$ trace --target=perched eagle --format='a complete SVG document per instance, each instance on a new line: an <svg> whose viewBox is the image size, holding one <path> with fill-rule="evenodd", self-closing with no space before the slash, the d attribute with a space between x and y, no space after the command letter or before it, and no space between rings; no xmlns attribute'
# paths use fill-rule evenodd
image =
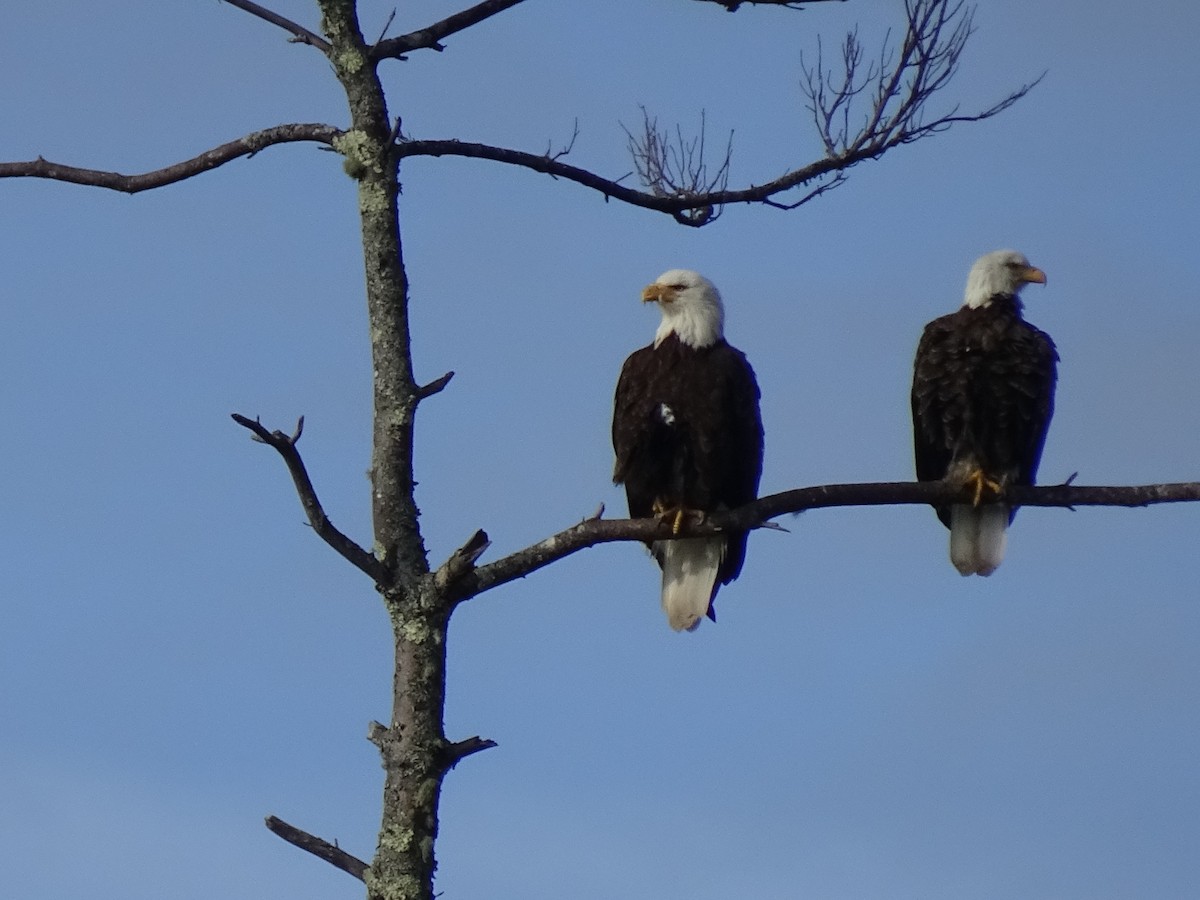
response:
<svg viewBox="0 0 1200 900"><path fill-rule="evenodd" d="M643 290L642 300L660 304L662 319L652 344L634 352L624 363L615 394L612 434L616 460L613 483L625 485L630 517L669 516L677 532L685 518L742 505L756 498L762 468L763 438L756 377L744 354L726 343L723 334L724 311L719 293L712 283L693 271L671 269ZM672 629L693 631L705 614L715 619L711 604L720 585L734 581L743 565L748 534L744 533L654 542L650 548L662 570L662 605Z"/></svg>
<svg viewBox="0 0 1200 900"><path fill-rule="evenodd" d="M1024 320L1018 293L1027 282L1046 283L1046 275L1018 252L1006 250L989 253L977 260L968 275L964 303L957 312L938 318L926 325L916 353L911 399L917 479L924 481L944 479L973 489L974 503L937 508L938 517L950 530L950 560L962 575L990 575L1003 561L1007 529L1016 510L998 501L1007 485L1033 485L1052 413L1058 355L1050 337Z"/></svg>

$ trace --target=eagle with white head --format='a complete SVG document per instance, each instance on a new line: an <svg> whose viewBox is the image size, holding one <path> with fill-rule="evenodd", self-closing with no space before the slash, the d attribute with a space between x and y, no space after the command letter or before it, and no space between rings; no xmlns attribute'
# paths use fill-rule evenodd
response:
<svg viewBox="0 0 1200 900"><path fill-rule="evenodd" d="M986 254L974 263L969 275L961 309L926 325L917 349L911 395L916 471L920 481L943 480L971 489L974 502L937 508L938 517L950 530L950 560L962 575L991 575L1004 559L1007 529L1016 509L1002 500L1005 486L1034 484L1053 410L1058 357L1052 338L1024 320L1019 292L1028 283L1046 284L1046 275L1017 251L1003 250Z"/></svg>
<svg viewBox="0 0 1200 900"><path fill-rule="evenodd" d="M762 468L763 438L757 381L747 358L724 339L724 311L720 295L712 282L693 271L677 269L666 272L641 292L644 301L657 303L663 315L652 344L633 352L624 363L616 389L612 430L615 454L614 483L625 485L630 517L668 517L677 533L685 518L737 507L756 498ZM662 605L672 629L693 631L706 614L715 620L712 603L719 587L737 578L745 558L747 532L738 532L709 537L654 541L650 548L662 571Z"/></svg>

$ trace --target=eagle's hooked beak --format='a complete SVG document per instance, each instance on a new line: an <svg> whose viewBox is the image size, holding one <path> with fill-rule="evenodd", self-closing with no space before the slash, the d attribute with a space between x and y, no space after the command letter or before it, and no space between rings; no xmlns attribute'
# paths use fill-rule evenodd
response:
<svg viewBox="0 0 1200 900"><path fill-rule="evenodd" d="M643 302L664 302L672 299L673 295L670 286L656 283L652 283L645 288L642 293L642 298Z"/></svg>
<svg viewBox="0 0 1200 900"><path fill-rule="evenodd" d="M1041 269L1031 266L1023 270L1020 274L1021 281L1028 283L1032 283L1047 284L1047 279L1045 274Z"/></svg>

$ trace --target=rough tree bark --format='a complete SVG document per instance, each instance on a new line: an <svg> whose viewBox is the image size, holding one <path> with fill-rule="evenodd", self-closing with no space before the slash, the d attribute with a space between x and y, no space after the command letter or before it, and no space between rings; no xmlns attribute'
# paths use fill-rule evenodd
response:
<svg viewBox="0 0 1200 900"><path fill-rule="evenodd" d="M409 156L462 156L515 165L576 183L611 198L673 216L687 226L707 225L730 203L758 203L793 209L838 183L852 166L960 122L984 119L1003 111L1033 87L1027 84L975 115L925 116L925 103L951 79L971 28L970 10L953 0L907 0L907 31L900 45L862 73L862 49L852 35L842 46L842 75L835 79L820 60L807 73L807 94L824 155L771 181L730 191L723 181L729 154L718 164L716 180L707 178L701 143L679 136L675 143L647 115L644 135L629 137L643 187L635 188L562 161L568 150L539 154L481 144L407 137L393 119L377 73L380 63L422 50L441 50L443 40L518 5L523 0L485 0L418 31L368 44L362 36L355 0L319 0L320 30L311 30L249 0L225 1L280 28L327 57L346 95L351 120L346 130L319 124L284 125L258 131L166 168L135 175L84 169L42 160L0 163L0 177L38 177L133 193L182 180L272 145L302 140L336 149L358 190L370 342L374 368L374 426L371 470L374 544L367 550L336 528L325 515L296 447L304 420L290 436L237 414L235 420L282 455L316 534L372 580L386 605L393 628L395 659L392 719L386 724L372 723L368 738L378 747L386 774L378 845L371 865L315 836L270 816L271 831L364 881L371 900L432 900L439 797L445 775L460 759L494 744L477 736L451 742L443 732L447 627L456 604L599 542L668 537L661 522L592 518L489 564L476 566L490 541L480 530L435 570L429 564L414 496L413 423L419 402L446 387L452 372L422 386L414 376L408 324L408 295L398 207L400 165ZM683 536L762 525L774 516L823 506L947 502L959 494L942 484L860 484L811 487L775 495L685 529ZM1011 500L1027 505L1130 505L1200 499L1200 483L1124 488L1049 487L1012 490ZM849 111L860 97L868 98L859 128ZM787 0L747 0L761 5L800 8ZM742 4L728 0L702 0L734 11Z"/></svg>

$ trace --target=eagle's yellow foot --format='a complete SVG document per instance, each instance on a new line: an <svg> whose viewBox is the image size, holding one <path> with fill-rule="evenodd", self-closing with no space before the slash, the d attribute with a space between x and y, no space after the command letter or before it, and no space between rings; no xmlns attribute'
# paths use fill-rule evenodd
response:
<svg viewBox="0 0 1200 900"><path fill-rule="evenodd" d="M652 506L652 513L662 522L671 524L671 531L673 535L678 535L682 531L684 523L690 518L699 524L704 521L705 515L704 511L689 509L681 505L677 506L670 506L659 500L655 500Z"/></svg>
<svg viewBox="0 0 1200 900"><path fill-rule="evenodd" d="M987 476L981 468L977 468L967 477L965 485L973 488L973 506L978 507L983 503L985 493L991 493L991 499L997 499L1003 492L1003 484Z"/></svg>

